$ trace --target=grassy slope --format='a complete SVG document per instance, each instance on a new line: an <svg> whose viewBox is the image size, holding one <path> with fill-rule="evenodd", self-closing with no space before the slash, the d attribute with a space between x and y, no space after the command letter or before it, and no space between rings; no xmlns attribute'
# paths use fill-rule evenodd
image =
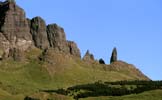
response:
<svg viewBox="0 0 162 100"><path fill-rule="evenodd" d="M139 94L134 94L125 96L117 97L105 97L107 96L103 97L95 97L80 99L81 100L161 100L162 99L162 95L160 94L162 94L162 90L152 90L154 91L149 91Z"/></svg>
<svg viewBox="0 0 162 100"><path fill-rule="evenodd" d="M140 77L136 76L135 75L123 70L122 71L118 70L119 71L107 68L108 66L95 63L91 64L87 64L80 60L76 58L75 57L75 61L72 57L62 54L50 53L48 59L50 59L52 63L52 64L47 63L38 61L37 58L41 53L41 51L37 49L35 49L25 54L27 59L28 57L28 59L21 62L16 62L12 60L8 60L0 62L0 100L11 100L8 98L13 98L17 97L16 100L21 100L25 95L29 95L42 89L53 89L64 88L75 85L80 84L90 83L98 81L98 80L107 81L127 80L140 79ZM8 99L3 99L6 97ZM15 99L10 99L13 100Z"/></svg>

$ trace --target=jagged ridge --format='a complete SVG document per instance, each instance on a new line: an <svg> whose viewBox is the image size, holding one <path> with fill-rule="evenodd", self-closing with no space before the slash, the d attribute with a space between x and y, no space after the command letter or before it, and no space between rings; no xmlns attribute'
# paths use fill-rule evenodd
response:
<svg viewBox="0 0 162 100"><path fill-rule="evenodd" d="M17 6L15 2L7 1L0 3L0 41L1 54L0 56L6 58L11 56L10 53L12 51L16 51L12 49L17 49L22 52L27 50L30 48L36 47L42 49L50 48L54 48L59 51L69 54L79 57L80 57L80 51L77 46L75 42L66 40L66 36L63 28L55 24L46 25L45 21L40 17L36 17L30 20L31 19L26 18L24 10L18 6Z"/></svg>
<svg viewBox="0 0 162 100"><path fill-rule="evenodd" d="M19 60L23 59L23 55L25 51L29 51L33 49L34 48L38 48L43 50L44 51L48 51L49 48L53 48L49 50L51 51L52 50L56 52L57 50L60 54L61 52L67 55L72 55L76 57L81 58L80 50L79 49L74 41L70 41L66 40L66 35L63 28L59 26L56 24L52 24L46 25L45 21L40 17L38 16L31 19L26 18L24 10L18 6L15 2L8 0L4 2L0 2L0 59L5 59L11 57L15 59L13 60ZM84 62L92 64L98 64L98 61L94 58L93 54L90 54L88 50L83 58ZM116 62L117 60L117 52L116 48L114 48L110 59L110 63ZM115 66L119 66L119 67L113 67L119 69L120 69L120 65L121 66L125 65L126 66L129 64L121 63L119 63ZM41 59L45 59L46 55L42 53L42 54ZM137 74L142 72L139 71L135 71L137 72ZM142 75L147 79L143 74L140 74L141 77Z"/></svg>
<svg viewBox="0 0 162 100"><path fill-rule="evenodd" d="M16 93L25 92L29 92L30 93L38 90L44 88L64 88L73 85L94 82L99 80L106 81L132 80L148 80L150 79L146 76L134 66L125 62L117 60L117 51L115 47L113 51L110 60L111 65L104 64L100 64L88 50L82 60L80 56L80 51L75 42L66 40L66 35L63 28L56 24L52 24L46 25L45 21L40 17L35 17L31 19L26 18L24 10L18 6L13 2L8 0L4 2L0 2L0 80L1 78L0 85L0 89L4 90L12 94L13 91L16 91ZM20 61L24 59L26 61Z"/></svg>

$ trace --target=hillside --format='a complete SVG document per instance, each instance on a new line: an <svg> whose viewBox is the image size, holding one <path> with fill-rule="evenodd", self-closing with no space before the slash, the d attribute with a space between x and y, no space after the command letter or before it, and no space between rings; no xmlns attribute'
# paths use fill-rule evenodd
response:
<svg viewBox="0 0 162 100"><path fill-rule="evenodd" d="M59 53L53 53L53 51L49 52L48 59L48 61L42 61L37 58L40 56L41 50L37 49L35 49L29 52L26 52L27 59L23 61L15 61L12 59L5 60L0 62L0 76L2 88L7 88L7 90L9 85L9 92L11 92L10 89L14 88L12 92L20 92L20 91L24 92L34 90L38 90L44 88L53 88L51 89L60 88L65 88L72 85L88 83L94 82L100 80L105 81L109 81L130 80L148 80L148 78L144 76L137 69L130 65L126 63L119 61L115 62L110 65L102 65L96 62L92 63L93 64L88 64L78 58L76 58L72 56ZM124 68L119 68L122 67Z"/></svg>
<svg viewBox="0 0 162 100"><path fill-rule="evenodd" d="M92 98L80 99L83 100L161 100L162 96L161 97L162 90L152 90L154 91L149 91L139 94L135 94L119 97L107 97L101 96L103 97L96 97Z"/></svg>
<svg viewBox="0 0 162 100"><path fill-rule="evenodd" d="M52 24L46 25L45 21L40 17L36 17L32 19L26 18L24 10L17 5L13 0L8 0L4 2L0 2L0 99L3 100L19 100L23 100L26 96L35 94L36 93L41 94L40 90L67 88L75 85L91 83L99 81L109 81L132 80L151 80L146 76L134 66L123 61L117 60L117 50L115 49L113 50L112 55L110 62L112 64L104 64L95 59L93 55L87 52L83 58L81 58L80 50L77 46L77 44L73 41L66 40L66 35L63 28L56 24ZM61 96L63 95L54 94L53 97L59 98L72 99L71 97ZM50 95L49 93L44 95Z"/></svg>

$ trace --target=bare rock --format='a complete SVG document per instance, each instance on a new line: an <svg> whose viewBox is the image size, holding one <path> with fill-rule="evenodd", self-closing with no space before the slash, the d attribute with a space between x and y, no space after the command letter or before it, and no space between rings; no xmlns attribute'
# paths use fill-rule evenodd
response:
<svg viewBox="0 0 162 100"><path fill-rule="evenodd" d="M6 53L9 52L10 44L10 43L3 34L3 33L0 32L0 57L2 60L2 56L3 58L5 51Z"/></svg>
<svg viewBox="0 0 162 100"><path fill-rule="evenodd" d="M83 58L83 61L90 62L94 62L95 60L93 54L90 53L88 49L87 51Z"/></svg>
<svg viewBox="0 0 162 100"><path fill-rule="evenodd" d="M28 19L28 21L30 25L30 31L32 35L33 40L36 47L43 49L50 47L49 46L49 42L47 37L46 26L45 21L40 17L37 17L33 18L30 22Z"/></svg>
<svg viewBox="0 0 162 100"><path fill-rule="evenodd" d="M77 57L81 57L80 51L79 48L78 48L76 43L72 41L68 41L66 40L66 36L63 28L62 28L56 24L51 24L47 26L47 30L48 38L50 46L51 47L56 49L54 50L57 50L64 53L73 55Z"/></svg>
<svg viewBox="0 0 162 100"><path fill-rule="evenodd" d="M81 58L81 54L79 48L78 48L76 43L72 41L67 41L67 45L69 49L69 51L68 51L71 55Z"/></svg>
<svg viewBox="0 0 162 100"><path fill-rule="evenodd" d="M48 54L49 49L47 48L45 49L44 49L42 53L39 57L39 60L44 61L46 61L46 58L48 57L46 57Z"/></svg>
<svg viewBox="0 0 162 100"><path fill-rule="evenodd" d="M47 32L50 45L50 47L56 48L60 50L58 51L67 51L68 48L66 46L66 36L63 28L62 28L56 24L51 24L47 26Z"/></svg>
<svg viewBox="0 0 162 100"><path fill-rule="evenodd" d="M111 58L110 59L110 63L116 62L117 60L117 49L115 47L112 52Z"/></svg>
<svg viewBox="0 0 162 100"><path fill-rule="evenodd" d="M1 44L0 42L0 47L2 47L3 51L7 53L8 52L9 54L9 49L12 48L18 48L20 50L24 51L28 49L28 48L32 46L32 37L30 33L30 29L29 28L28 23L25 17L25 11L24 13L23 9L16 5L14 1L10 1L8 0L4 2L1 2L0 7L0 38Z"/></svg>
<svg viewBox="0 0 162 100"><path fill-rule="evenodd" d="M80 51L75 42L66 40L66 36L63 28L59 26L56 24L51 24L47 26L46 25L45 21L40 17L36 17L31 20L26 18L24 10L18 6L16 4L13 0L7 0L4 2L0 2L0 58L5 57L13 56L14 53L12 52L22 52L27 50L30 48L34 47L34 46L41 49L52 48L54 50L75 56L80 57Z"/></svg>
<svg viewBox="0 0 162 100"><path fill-rule="evenodd" d="M101 57L99 60L99 64L105 64L105 62Z"/></svg>
<svg viewBox="0 0 162 100"><path fill-rule="evenodd" d="M24 55L23 54L24 52L19 49L15 48L11 48L10 50L9 48L9 55L8 56L13 58L13 60L18 61L24 60L23 59Z"/></svg>

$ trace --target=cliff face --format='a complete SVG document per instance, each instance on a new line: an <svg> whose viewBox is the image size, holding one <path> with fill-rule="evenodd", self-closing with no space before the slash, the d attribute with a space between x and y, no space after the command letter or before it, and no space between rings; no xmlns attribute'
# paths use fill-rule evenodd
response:
<svg viewBox="0 0 162 100"><path fill-rule="evenodd" d="M51 64L58 63L58 65L62 63L61 61L67 62L70 59L71 55L75 57L81 58L80 50L79 49L74 41L70 41L66 40L66 36L65 32L63 28L56 24L52 24L46 25L45 21L40 17L35 17L31 19L26 18L24 10L18 6L12 0L8 0L4 2L0 2L0 60L6 59L8 58L12 58L19 61L23 58L24 54L26 51L30 51L31 48L36 48L41 51L40 52L44 51L40 57L37 54L37 58L40 58L40 60L43 60L48 62ZM104 67L106 66L109 70L112 66L112 70L126 70L130 69L129 73L130 72L131 72L140 77L143 76L146 78L141 72L135 69L134 66L130 67L130 65L126 63L122 63L118 61L117 56L117 51L115 47L110 58L110 66L108 65L103 65ZM93 54L89 53L89 51L87 51L81 62L82 63L89 66L98 66L102 67L102 65L98 65L99 63L95 60ZM65 68L65 65L69 65L69 63L64 65L60 66ZM103 60L99 62L101 63L100 64L103 64ZM75 65L78 65L77 62ZM63 57L61 56L59 55L63 55ZM54 66L56 65L51 65Z"/></svg>
<svg viewBox="0 0 162 100"><path fill-rule="evenodd" d="M46 25L45 21L40 17L36 17L32 19L29 23L30 29L30 33L31 31L33 41L36 47L42 49L48 48L49 46L48 37L47 39Z"/></svg>
<svg viewBox="0 0 162 100"><path fill-rule="evenodd" d="M69 54L76 56L77 57L81 57L80 51L78 47L77 48L77 44L73 41L67 41L68 51L66 51L71 53Z"/></svg>
<svg viewBox="0 0 162 100"><path fill-rule="evenodd" d="M26 18L24 10L15 4L15 2L11 1L6 1L4 2L0 2L0 53L1 51L0 56L1 58L2 56L6 58L10 56L10 51L20 51L22 52L28 50L29 48L36 47L41 49L50 48L54 48L62 52L73 55L79 57L80 57L80 51L77 46L75 42L70 42L66 40L66 36L63 28L62 28L56 24L52 24L47 26L46 25L45 21L40 17L36 17L32 19L31 20Z"/></svg>
<svg viewBox="0 0 162 100"><path fill-rule="evenodd" d="M63 52L67 54L70 54L77 57L81 57L80 51L78 47L77 48L77 44L73 41L70 41L66 40L66 36L63 28L59 26L56 24L51 24L47 26L47 34L49 42L51 48L56 48L54 49L62 52Z"/></svg>
<svg viewBox="0 0 162 100"><path fill-rule="evenodd" d="M11 48L15 48L20 49L23 51L27 49L31 46L32 46L32 37L30 33L30 28L28 27L28 23L25 17L25 12L18 6L13 2L5 1L7 2L2 2L0 5L0 37L0 48L4 51L6 55L5 56L7 57Z"/></svg>

